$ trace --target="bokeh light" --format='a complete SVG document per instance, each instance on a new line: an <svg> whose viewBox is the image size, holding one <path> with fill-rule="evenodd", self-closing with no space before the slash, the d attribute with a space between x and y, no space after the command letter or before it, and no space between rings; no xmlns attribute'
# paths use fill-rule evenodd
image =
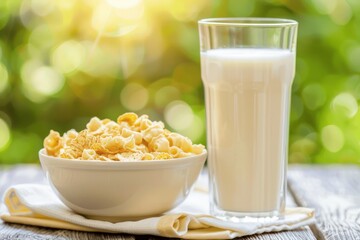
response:
<svg viewBox="0 0 360 240"><path fill-rule="evenodd" d="M330 14L334 11L335 11L336 6L338 1L336 0L332 1L322 0L312 0L314 6L319 13L324 14Z"/></svg>
<svg viewBox="0 0 360 240"><path fill-rule="evenodd" d="M350 6L346 0L337 0L336 3L335 9L331 12L331 18L335 23L339 25L343 25L347 24L350 20L353 14L352 15L352 10Z"/></svg>
<svg viewBox="0 0 360 240"><path fill-rule="evenodd" d="M140 110L145 107L148 101L149 97L148 90L144 87L141 85L137 83L128 83L123 89L120 96L121 102L122 103L124 107L131 111L136 111Z"/></svg>
<svg viewBox="0 0 360 240"><path fill-rule="evenodd" d="M329 15L330 17L334 22L335 23L339 25L345 25L351 19L352 15L352 11L350 6L347 2L346 0L335 0L331 1L323 0L313 0L314 5L316 9L319 13Z"/></svg>
<svg viewBox="0 0 360 240"><path fill-rule="evenodd" d="M1 62L0 64L0 94L1 94L5 91L8 86L8 74L7 69Z"/></svg>
<svg viewBox="0 0 360 240"><path fill-rule="evenodd" d="M70 73L74 71L79 68L81 64L85 61L86 55L86 51L83 45L77 41L71 40L63 43L54 50L52 57L52 62L55 68L59 71L65 74Z"/></svg>
<svg viewBox="0 0 360 240"><path fill-rule="evenodd" d="M185 102L180 100L176 100L171 102L165 107L164 112L164 117L167 124L174 130L190 138L194 142L198 142L203 136L205 131L205 127L203 119L198 116L198 115L194 113L193 109ZM165 88L169 90L169 88L164 87Z"/></svg>
<svg viewBox="0 0 360 240"><path fill-rule="evenodd" d="M190 127L194 120L194 116L193 112L191 108L186 102L178 100L179 101L174 101L169 103L166 107L164 111L164 116L166 121L170 127L178 131L184 130Z"/></svg>
<svg viewBox="0 0 360 240"><path fill-rule="evenodd" d="M64 84L63 77L57 72L52 68L47 66L41 66L35 70L29 80L32 85L33 89L38 92L38 93L46 96L53 95L59 91L63 85Z"/></svg>
<svg viewBox="0 0 360 240"><path fill-rule="evenodd" d="M200 142L201 139L205 131L205 127L203 119L196 115L194 115L193 120L190 126L189 127L185 129L179 130L179 134L180 133L188 137L195 143Z"/></svg>
<svg viewBox="0 0 360 240"><path fill-rule="evenodd" d="M351 118L355 116L357 114L358 110L358 104L355 98L352 94L348 93L341 93L335 97L332 102L331 106L333 111L337 114L343 115L347 117L347 118Z"/></svg>
<svg viewBox="0 0 360 240"><path fill-rule="evenodd" d="M23 66L21 74L22 80L23 89L24 93L31 101L38 102L44 101L47 97L52 95L60 91L64 84L64 80L63 76L56 71L56 70L51 67L42 65L41 61L29 61Z"/></svg>
<svg viewBox="0 0 360 240"><path fill-rule="evenodd" d="M93 13L91 22L94 29L98 32L98 36L105 36L116 37L123 36L130 33L136 29L139 24L144 12L144 8L142 0L108 0L106 1L97 1L97 5Z"/></svg>
<svg viewBox="0 0 360 240"><path fill-rule="evenodd" d="M6 145L9 145L11 137L10 129L7 123L1 118L0 119L0 152L8 146Z"/></svg>
<svg viewBox="0 0 360 240"><path fill-rule="evenodd" d="M215 1L200 0L195 2L188 0L149 1L145 0L55 0L50 2L45 0L0 1L0 117L9 137L0 154L0 163L37 162L37 149L41 148L42 140L50 129L61 131L79 127L92 116L113 118L125 111L134 111L140 114L146 113L153 119L164 121L171 130L184 134L197 143L206 144L204 97L200 71L199 39L197 21L202 18L221 17L271 17L296 19L299 23L296 69L291 98L291 116L289 136L289 161L303 163L323 163L334 162L359 163L360 149L360 114L359 110L360 92L360 2L356 0L335 0L263 1L241 0Z"/></svg>
<svg viewBox="0 0 360 240"><path fill-rule="evenodd" d="M338 152L344 145L344 136L343 132L338 126L334 125L327 125L329 126L325 126L321 131L321 138L323 145L328 151L333 152Z"/></svg>
<svg viewBox="0 0 360 240"><path fill-rule="evenodd" d="M46 49L52 47L55 41L55 38L53 30L51 29L49 25L45 24L40 24L42 25L38 25L31 33L29 39L29 43L33 45L37 48L43 49L45 50ZM39 53L39 49L37 51L38 55Z"/></svg>
<svg viewBox="0 0 360 240"><path fill-rule="evenodd" d="M53 1L41 0L31 0L31 8L33 12L39 16L45 16L52 12L55 8L54 3Z"/></svg>

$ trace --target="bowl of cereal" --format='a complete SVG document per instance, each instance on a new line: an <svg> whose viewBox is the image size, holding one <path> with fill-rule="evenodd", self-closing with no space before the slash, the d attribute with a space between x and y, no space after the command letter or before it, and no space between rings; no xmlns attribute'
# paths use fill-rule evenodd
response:
<svg viewBox="0 0 360 240"><path fill-rule="evenodd" d="M76 212L90 218L114 221L137 219L158 215L172 209L181 203L186 198L199 175L206 159L207 153L204 146L193 144L190 139L179 134L168 131L162 122L150 121L146 115L138 116L133 113L127 113L120 116L116 122L106 119L92 118L83 131L70 130L62 135L52 129L44 141L44 148L40 150L39 156L42 167L53 190L64 204Z"/></svg>

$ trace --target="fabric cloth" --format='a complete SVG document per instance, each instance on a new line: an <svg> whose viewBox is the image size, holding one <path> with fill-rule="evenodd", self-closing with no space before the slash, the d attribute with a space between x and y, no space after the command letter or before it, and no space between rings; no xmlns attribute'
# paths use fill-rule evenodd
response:
<svg viewBox="0 0 360 240"><path fill-rule="evenodd" d="M208 192L200 187L194 189L183 204L171 211L161 216L148 218L137 221L127 221L114 223L100 220L88 219L74 212L62 203L48 185L30 184L14 185L6 191L3 199L6 206L1 213L1 219L7 222L63 229L97 232L124 233L134 234L153 235L168 237L191 239L231 239L237 237L268 232L272 232L299 228L315 222L314 214L314 210L307 208L287 208L283 219L271 222L236 223L224 221L209 215L208 210Z"/></svg>

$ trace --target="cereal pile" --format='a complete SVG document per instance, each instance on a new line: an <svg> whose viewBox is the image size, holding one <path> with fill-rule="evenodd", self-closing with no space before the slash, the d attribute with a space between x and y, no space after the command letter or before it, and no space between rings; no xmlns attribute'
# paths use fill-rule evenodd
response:
<svg viewBox="0 0 360 240"><path fill-rule="evenodd" d="M159 121L151 121L146 114L139 117L134 113L126 113L118 117L117 122L106 119L101 120L96 117L92 118L87 124L85 129L79 132L74 130L70 130L61 136L58 132L51 130L49 135L44 140L44 147L48 155L53 156L70 159L94 160L113 161L130 161L153 160L179 158L194 155L201 154L205 146L192 144L190 139L179 134L171 132L164 128L164 124Z"/></svg>

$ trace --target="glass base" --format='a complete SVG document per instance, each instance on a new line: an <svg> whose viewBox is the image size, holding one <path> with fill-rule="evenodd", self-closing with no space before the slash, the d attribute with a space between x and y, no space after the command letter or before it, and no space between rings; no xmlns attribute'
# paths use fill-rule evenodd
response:
<svg viewBox="0 0 360 240"><path fill-rule="evenodd" d="M232 222L238 223L241 222L271 222L283 219L283 215L282 212L275 210L276 211L264 212L240 212L224 211L217 208L213 206L210 210L210 214L222 220Z"/></svg>

